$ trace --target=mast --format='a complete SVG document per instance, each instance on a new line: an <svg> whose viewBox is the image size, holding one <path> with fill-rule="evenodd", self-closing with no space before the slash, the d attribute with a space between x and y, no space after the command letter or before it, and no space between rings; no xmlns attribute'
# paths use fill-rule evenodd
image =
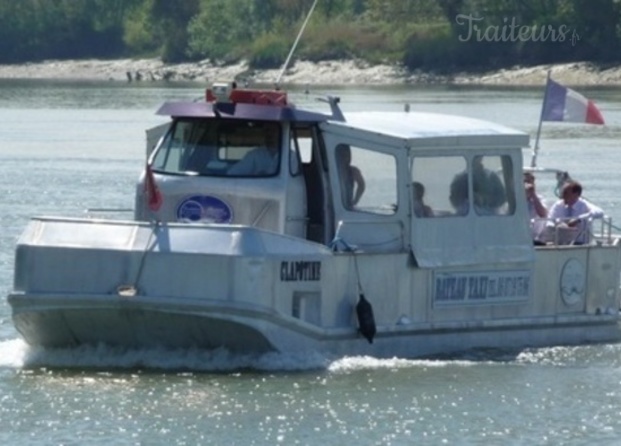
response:
<svg viewBox="0 0 621 446"><path fill-rule="evenodd" d="M300 39L311 16L314 10L318 0L315 0L309 11L305 20L303 23L301 28L284 63L281 71L277 78L275 83L277 88L279 86L281 79L285 72L289 64L291 59Z"/></svg>
<svg viewBox="0 0 621 446"><path fill-rule="evenodd" d="M537 156L539 151L539 144L542 125L544 113L546 108L548 87L551 76L550 69L547 73L546 86L544 92L544 96L543 100L542 105L536 138L533 150L530 167L536 167Z"/></svg>

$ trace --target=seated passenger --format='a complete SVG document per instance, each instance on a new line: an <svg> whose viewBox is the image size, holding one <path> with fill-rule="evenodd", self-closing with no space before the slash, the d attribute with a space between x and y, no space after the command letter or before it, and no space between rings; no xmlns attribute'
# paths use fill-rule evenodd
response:
<svg viewBox="0 0 621 446"><path fill-rule="evenodd" d="M449 200L451 204L455 210L455 214L460 215L466 215L471 206L468 202L468 177L465 175L459 178L458 177L463 174L459 174L452 182L449 194Z"/></svg>
<svg viewBox="0 0 621 446"><path fill-rule="evenodd" d="M483 166L483 156L478 156L473 159L472 167L473 189L474 197L473 202L476 212L481 215L496 215L501 207L506 201L506 192L501 180L497 174ZM450 186L450 193L449 198L458 215L464 215L468 213L469 206L468 199L468 172L464 171L455 176Z"/></svg>
<svg viewBox="0 0 621 446"><path fill-rule="evenodd" d="M343 205L347 209L353 209L360 199L364 192L366 187L364 178L360 170L355 166L351 165L351 150L349 146L343 145L339 145L336 149L336 158L339 178L341 184Z"/></svg>
<svg viewBox="0 0 621 446"><path fill-rule="evenodd" d="M468 191L467 172L463 172L455 176L450 186L449 201L455 210L455 214L462 216L467 214L469 210Z"/></svg>
<svg viewBox="0 0 621 446"><path fill-rule="evenodd" d="M506 192L501 180L497 174L491 170L484 167L482 163L483 157L479 156L474 158L473 163L473 190L475 198L475 209L481 214L488 214L492 215L498 213L499 208L506 202Z"/></svg>
<svg viewBox="0 0 621 446"><path fill-rule="evenodd" d="M421 217L433 217L433 211L430 206L429 206L424 203L424 199L425 189L423 184L419 182L413 182L413 209L416 216Z"/></svg>
<svg viewBox="0 0 621 446"><path fill-rule="evenodd" d="M567 227L577 229L577 233L572 242L574 244L583 244L589 242L590 229L589 220L595 218L604 218L604 211L581 197L582 191L582 185L576 181L570 181L565 183L562 189L562 198L551 206L548 214L550 219L559 220Z"/></svg>
<svg viewBox="0 0 621 446"><path fill-rule="evenodd" d="M266 133L264 146L256 147L249 152L240 160L229 169L226 174L234 176L267 176L276 174L278 170L280 158L280 153L278 139L278 134Z"/></svg>

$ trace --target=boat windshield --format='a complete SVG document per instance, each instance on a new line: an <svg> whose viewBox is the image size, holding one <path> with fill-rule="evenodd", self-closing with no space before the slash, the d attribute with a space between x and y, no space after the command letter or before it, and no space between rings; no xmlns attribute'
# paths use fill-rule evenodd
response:
<svg viewBox="0 0 621 446"><path fill-rule="evenodd" d="M152 163L153 169L159 172L184 175L251 177L264 177L278 175L280 163L281 129L279 123L262 121L246 121L219 119L190 119L184 118L175 120L171 128L157 148Z"/></svg>

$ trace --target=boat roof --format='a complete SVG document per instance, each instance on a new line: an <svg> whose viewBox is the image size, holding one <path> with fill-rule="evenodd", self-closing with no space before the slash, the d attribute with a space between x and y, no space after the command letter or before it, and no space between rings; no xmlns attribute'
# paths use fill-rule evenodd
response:
<svg viewBox="0 0 621 446"><path fill-rule="evenodd" d="M157 115L165 115L174 118L186 118L255 120L283 122L325 123L330 130L337 133L354 133L366 139L383 138L393 139L392 144L415 148L435 148L525 147L529 145L529 137L526 133L495 123L478 119L454 115L419 112L357 112L347 113L343 122L341 110L334 106L330 115L324 113L297 108L288 101L286 92L271 90L238 89L232 84L214 84L213 89L206 90L206 101L165 102L157 111Z"/></svg>
<svg viewBox="0 0 621 446"><path fill-rule="evenodd" d="M528 134L499 124L479 119L453 115L422 112L407 112L355 112L346 114L344 122L331 121L330 125L332 132L343 133L354 131L367 133L366 137L370 137L374 134L384 137L392 138L395 145L402 145L412 148L439 148L443 147L450 148L458 147L462 148L501 147L525 147L529 145L530 138Z"/></svg>
<svg viewBox="0 0 621 446"><path fill-rule="evenodd" d="M332 115L297 108L292 105L284 105L260 104L223 102L219 103L201 102L184 102L165 102L155 114L169 116L173 118L219 118L249 120L278 121L309 122L322 122L332 118Z"/></svg>

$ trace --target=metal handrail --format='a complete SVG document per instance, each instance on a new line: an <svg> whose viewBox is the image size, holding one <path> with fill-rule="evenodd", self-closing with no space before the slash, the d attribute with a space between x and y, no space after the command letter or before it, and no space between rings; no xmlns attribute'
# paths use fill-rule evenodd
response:
<svg viewBox="0 0 621 446"><path fill-rule="evenodd" d="M545 227L543 231L551 229L554 230L552 242L555 245L566 244L573 245L584 236L585 240L584 244L592 244L593 240L597 244L605 244L612 245L616 237L613 237L613 229L612 218L608 216L595 218L591 217L582 220L586 223L580 228L576 228L576 233L570 243L559 243L559 234L561 228L568 228L564 223L572 220L576 220L576 217L552 218L537 218L531 219L531 225L535 225L538 222L545 222ZM593 223L595 219L600 221L599 230L595 230Z"/></svg>

